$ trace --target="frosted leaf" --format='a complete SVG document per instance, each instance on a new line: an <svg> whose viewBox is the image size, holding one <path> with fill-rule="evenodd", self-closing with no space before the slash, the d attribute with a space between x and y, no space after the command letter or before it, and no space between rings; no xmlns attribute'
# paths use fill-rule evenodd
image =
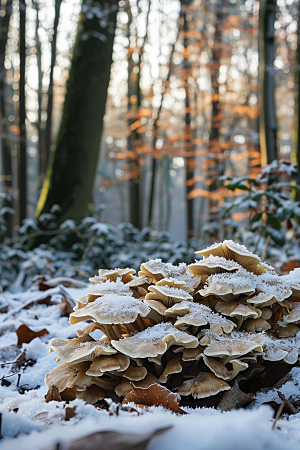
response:
<svg viewBox="0 0 300 450"><path fill-rule="evenodd" d="M140 332L133 336L116 341L112 339L111 343L118 351L131 357L132 358L144 358L155 357L160 354L164 354L171 345L182 345L185 347L190 347L194 348L198 346L198 339L195 337L179 330L169 323L161 323Z"/></svg>
<svg viewBox="0 0 300 450"><path fill-rule="evenodd" d="M188 267L190 271L193 275L211 275L216 273L229 272L233 272L238 270L242 268L242 266L236 262L232 260L228 260L223 257L215 256L211 255L201 260L189 265Z"/></svg>
<svg viewBox="0 0 300 450"><path fill-rule="evenodd" d="M69 323L74 324L83 320L87 320L91 319L101 324L128 324L134 322L139 315L145 317L150 312L150 308L143 303L142 301L130 296L122 296L114 294L107 294L102 297L97 298L94 302L88 304L84 307L71 313Z"/></svg>
<svg viewBox="0 0 300 450"><path fill-rule="evenodd" d="M231 321L224 318L219 314L213 312L209 307L196 303L186 301L179 304L179 309L176 304L171 308L170 308L165 312L165 316L171 317L175 315L182 316L178 318L174 325L177 328L189 326L200 326L208 324L210 325L210 330L220 335L224 332L226 333L230 333L236 325Z"/></svg>
<svg viewBox="0 0 300 450"><path fill-rule="evenodd" d="M50 340L50 349L55 352L60 359L67 363L74 362L80 360L90 360L97 356L105 354L110 355L116 353L115 349L108 344L104 342L95 341L94 339L89 336L84 336L71 339L66 339L54 338Z"/></svg>
<svg viewBox="0 0 300 450"><path fill-rule="evenodd" d="M168 285L160 286L156 285L154 286L149 286L149 290L150 292L146 295L145 300L158 300L162 302L165 306L169 307L176 303L181 302L185 300L193 301L193 297L185 290L167 286Z"/></svg>

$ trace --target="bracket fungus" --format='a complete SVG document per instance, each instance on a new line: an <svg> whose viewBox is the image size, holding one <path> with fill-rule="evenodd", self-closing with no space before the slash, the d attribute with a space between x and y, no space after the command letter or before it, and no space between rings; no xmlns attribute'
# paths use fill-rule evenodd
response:
<svg viewBox="0 0 300 450"><path fill-rule="evenodd" d="M54 351L62 362L55 368L46 374L45 381L48 387L56 386L60 392L67 388L76 387L76 396L93 404L107 397L116 401L127 395L133 387L146 388L154 384L161 384L183 396L205 399L230 389L238 379L241 386L267 369L274 362L293 365L298 361L300 350L300 269L296 269L284 276L277 275L274 269L261 261L259 257L233 241L227 240L196 252L204 258L188 266L184 262L176 266L157 259L142 263L137 276L133 276L135 270L130 268L109 270L100 269L97 276L90 278L92 285L85 295L79 299L70 317L70 325L87 320L92 321L76 332L78 337L71 339L52 338L50 342L50 351ZM103 336L96 340L90 335L96 330L103 331Z"/></svg>

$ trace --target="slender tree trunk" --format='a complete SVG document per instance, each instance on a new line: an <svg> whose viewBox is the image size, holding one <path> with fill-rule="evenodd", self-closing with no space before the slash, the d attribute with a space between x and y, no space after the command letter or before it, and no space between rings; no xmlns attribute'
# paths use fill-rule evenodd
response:
<svg viewBox="0 0 300 450"><path fill-rule="evenodd" d="M300 99L300 5L298 5L298 13L297 36L297 52L296 56L297 60L297 70L295 74L295 80L297 85L297 89L295 93L295 113L294 115L295 125L294 127L295 131L294 138L295 136L294 143L293 156L296 161L298 168L298 172L300 172L300 107L299 103ZM300 192L296 192L296 200L300 202Z"/></svg>
<svg viewBox="0 0 300 450"><path fill-rule="evenodd" d="M39 174L41 181L44 177L46 169L46 161L43 142L42 122L41 118L42 114L42 102L43 98L42 85L42 79L43 75L42 70L42 54L41 43L39 37L40 20L39 15L39 1L33 1L33 4L36 11L36 19L35 36L36 56L37 60L38 80L38 88L37 93L38 101L37 116L37 120L36 125L38 133L38 143L39 165Z"/></svg>
<svg viewBox="0 0 300 450"><path fill-rule="evenodd" d="M5 58L5 53L8 36L8 31L12 8L12 0L7 0L6 4L4 17L0 17L0 94L1 129L1 163L2 167L1 182L5 196L6 196L2 203L2 207L13 208L12 185L12 170L11 151L9 137L8 123L6 115L5 81L6 75L4 64ZM9 213L7 216L7 235L12 237L13 229L13 216Z"/></svg>
<svg viewBox="0 0 300 450"><path fill-rule="evenodd" d="M183 62L184 74L185 98L185 148L186 156L185 160L186 196L187 220L187 239L193 236L194 230L194 212L193 205L194 207L193 199L189 198L189 195L193 188L190 182L194 175L194 165L195 161L192 143L191 140L191 119L190 104L189 87L190 65L188 57L188 40L187 36L188 32L188 24L185 9L182 12L183 19L184 43L184 58Z"/></svg>
<svg viewBox="0 0 300 450"><path fill-rule="evenodd" d="M274 35L275 30L274 26L276 18L276 0L264 0L261 7L260 16L260 82L261 86L260 99L260 139L262 166L269 163L277 158L277 131L276 114L274 92L275 87L274 74L274 60L275 56Z"/></svg>
<svg viewBox="0 0 300 450"><path fill-rule="evenodd" d="M51 44L51 59L48 90L47 112L47 117L45 135L45 161L46 167L49 159L52 142L52 123L53 101L53 84L54 80L53 77L54 73L54 69L56 58L57 36L60 11L62 0L55 0L55 12L53 28L53 32Z"/></svg>
<svg viewBox="0 0 300 450"><path fill-rule="evenodd" d="M96 172L108 88L112 58L113 44L118 6L118 0L102 0L94 1L92 10L89 0L84 0L82 4L82 11L68 80L66 88L66 93L61 122L56 142L55 149L51 154L45 180L38 204L36 215L50 211L53 205L58 204L61 208L58 218L59 223L68 218L78 221L82 219L88 211L88 205L91 200L94 177ZM100 21L93 11L96 5L100 9L103 19Z"/></svg>
<svg viewBox="0 0 300 450"><path fill-rule="evenodd" d="M173 42L172 49L170 55L170 59L168 72L167 77L165 81L165 86L161 96L160 104L154 121L153 130L153 145L152 143L153 151L155 152L158 135L158 125L162 109L163 104L163 100L170 80L171 72L171 68L175 47L177 41L177 37L174 43ZM158 162L156 157L154 156L151 161L151 166L150 170L151 176L149 196L149 203L148 201L149 206L148 215L148 226L151 226L153 221L154 205L155 181L157 176L157 172Z"/></svg>
<svg viewBox="0 0 300 450"><path fill-rule="evenodd" d="M129 196L130 222L137 228L142 228L143 220L143 209L141 201L142 192L141 175L141 169L138 152L135 151L137 141L139 137L137 132L133 125L135 121L139 119L138 114L141 104L141 94L140 83L142 56L144 51L144 47L147 37L147 31L151 6L151 0L148 0L148 8L146 22L145 32L142 45L135 48L138 53L138 59L137 63L134 62L132 53L133 53L131 48L128 57L128 112L135 112L134 117L130 117L128 121L128 125L131 131L127 141L128 147L135 154L135 158L128 161L130 167L130 171L132 175L129 181Z"/></svg>
<svg viewBox="0 0 300 450"><path fill-rule="evenodd" d="M19 48L20 54L20 67L19 90L19 122L20 130L19 153L19 206L19 225L27 216L27 156L26 133L26 114L25 81L26 59L26 44L25 40L26 36L26 4L25 0L19 0L20 20L20 28L19 32L20 38Z"/></svg>

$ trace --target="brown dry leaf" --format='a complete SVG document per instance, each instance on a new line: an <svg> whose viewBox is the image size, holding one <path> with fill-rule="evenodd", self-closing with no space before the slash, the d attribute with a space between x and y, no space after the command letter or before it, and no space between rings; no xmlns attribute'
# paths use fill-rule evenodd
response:
<svg viewBox="0 0 300 450"><path fill-rule="evenodd" d="M46 304L48 306L52 306L54 304L51 300L51 298L52 297L48 296L47 297L39 299L39 300L32 301L24 305L23 309L29 309L33 306L37 304Z"/></svg>
<svg viewBox="0 0 300 450"><path fill-rule="evenodd" d="M140 388L133 386L132 390L126 396L120 406L131 402L139 405L150 406L161 406L172 411L176 413L182 414L186 414L186 412L180 408L178 404L181 398L176 394L170 391L165 387L157 384L153 384L147 388Z"/></svg>
<svg viewBox="0 0 300 450"><path fill-rule="evenodd" d="M44 278L39 282L39 290L42 291L47 291L45 290L51 289L60 285L62 285L66 287L81 288L82 288L86 287L85 283L78 281L71 279L73 278L62 277L58 277L56 278L52 278L48 279Z"/></svg>
<svg viewBox="0 0 300 450"><path fill-rule="evenodd" d="M21 347L23 343L27 343L31 342L34 338L43 336L49 333L47 329L43 329L37 332L31 330L27 325L23 324L16 330L16 332L18 337L18 341L17 346Z"/></svg>
<svg viewBox="0 0 300 450"><path fill-rule="evenodd" d="M223 393L219 402L217 408L223 411L228 411L232 409L237 409L248 403L249 403L255 399L255 395L251 393L247 394L240 390L237 380L233 387L229 390Z"/></svg>
<svg viewBox="0 0 300 450"><path fill-rule="evenodd" d="M75 408L76 410L76 407L72 408L70 407L66 407L65 412L65 421L68 421L76 415Z"/></svg>
<svg viewBox="0 0 300 450"><path fill-rule="evenodd" d="M72 401L76 399L76 396L77 386L72 386L74 387L64 389L60 394L62 401L66 401L67 402Z"/></svg>
<svg viewBox="0 0 300 450"><path fill-rule="evenodd" d="M80 439L75 440L66 445L66 450L137 450L145 450L150 440L155 437L169 430L173 426L170 426L145 434L121 433L113 431L103 431L92 434Z"/></svg>
<svg viewBox="0 0 300 450"><path fill-rule="evenodd" d="M52 385L48 390L46 395L45 396L45 402L47 403L51 401L63 401L59 392L59 390L56 386Z"/></svg>

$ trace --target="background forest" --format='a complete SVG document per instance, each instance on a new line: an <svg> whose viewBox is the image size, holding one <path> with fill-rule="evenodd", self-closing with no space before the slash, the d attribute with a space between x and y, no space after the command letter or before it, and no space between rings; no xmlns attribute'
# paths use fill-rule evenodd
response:
<svg viewBox="0 0 300 450"><path fill-rule="evenodd" d="M31 271L37 248L45 256L43 270L55 272L61 269L52 251L64 252L63 259L68 260L70 274L80 271L84 275L95 268L134 265L158 251L161 258L174 261L193 260L193 248L232 236L265 258L272 259L284 254L277 268L282 271L287 263L290 268L299 266L300 252L298 245L300 209L298 203L299 124L298 103L299 79L299 2L295 0L190 0L52 0L5 0L0 5L1 211L2 269L8 286L21 264ZM74 269L74 261L80 261L80 268Z"/></svg>

